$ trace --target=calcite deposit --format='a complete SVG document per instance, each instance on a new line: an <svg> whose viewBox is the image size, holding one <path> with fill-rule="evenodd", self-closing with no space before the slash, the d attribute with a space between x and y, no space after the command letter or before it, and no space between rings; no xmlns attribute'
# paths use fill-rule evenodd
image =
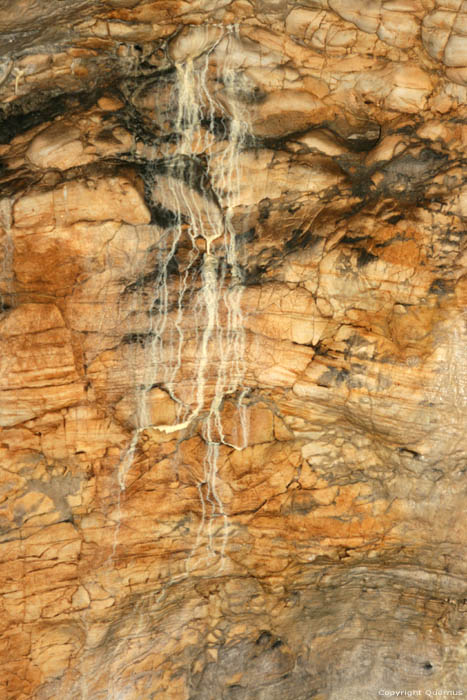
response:
<svg viewBox="0 0 467 700"><path fill-rule="evenodd" d="M5 0L0 3L0 494L0 697L10 700L366 700L400 691L457 696L467 693L467 581L465 504L467 432L466 306L467 1L463 0L100 0Z"/></svg>

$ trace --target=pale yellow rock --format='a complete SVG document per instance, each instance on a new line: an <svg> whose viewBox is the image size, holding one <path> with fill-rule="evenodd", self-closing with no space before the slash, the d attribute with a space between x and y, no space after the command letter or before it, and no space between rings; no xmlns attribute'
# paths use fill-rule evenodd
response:
<svg viewBox="0 0 467 700"><path fill-rule="evenodd" d="M432 57L442 61L444 54L444 50L449 38L455 16L451 12L444 10L437 10L425 16L422 26L422 38L424 45L428 52Z"/></svg>
<svg viewBox="0 0 467 700"><path fill-rule="evenodd" d="M34 166L41 168L56 168L63 170L90 162L93 157L86 154L84 145L79 138L80 134L80 130L68 122L57 122L38 134L33 141L26 152L26 156Z"/></svg>
<svg viewBox="0 0 467 700"><path fill-rule="evenodd" d="M314 150L315 149L320 152L330 156L335 156L340 155L346 152L346 148L340 144L328 134L319 130L313 130L299 137L298 143L301 147L304 146L308 149Z"/></svg>
<svg viewBox="0 0 467 700"><path fill-rule="evenodd" d="M180 63L188 58L192 59L209 50L218 42L222 35L220 28L216 27L211 27L201 26L186 28L170 45L170 55L174 61Z"/></svg>
<svg viewBox="0 0 467 700"><path fill-rule="evenodd" d="M276 137L295 132L301 131L320 120L320 111L324 112L322 103L315 97L305 92L289 90L271 93L263 104L254 109L252 121L253 127L256 134L260 136ZM287 117L284 119L284 109L287 109Z"/></svg>
<svg viewBox="0 0 467 700"><path fill-rule="evenodd" d="M23 228L68 225L80 221L122 221L135 224L148 223L150 219L149 214L140 194L126 178L114 178L107 180L89 180L85 181L73 180L56 190L22 197L16 203L14 209L14 219L16 227Z"/></svg>
<svg viewBox="0 0 467 700"><path fill-rule="evenodd" d="M329 505L334 501L336 496L339 491L338 487L330 487L328 488L313 490L313 498L321 505Z"/></svg>
<svg viewBox="0 0 467 700"><path fill-rule="evenodd" d="M383 6L381 17L381 22L378 28L377 33L378 37L383 41L395 47L406 49L411 48L417 42L419 30L419 23L418 18L411 15L409 8L405 8L401 11L394 10L394 8L389 6L385 3Z"/></svg>
<svg viewBox="0 0 467 700"><path fill-rule="evenodd" d="M345 3L345 0L330 0L330 7L342 17L346 20L355 24L363 31L371 33L375 33L379 26L382 1L371 2L365 1L352 4Z"/></svg>
<svg viewBox="0 0 467 700"><path fill-rule="evenodd" d="M467 67L467 60L466 35L454 34L450 36L444 50L444 57L443 61L447 66L458 67Z"/></svg>
<svg viewBox="0 0 467 700"><path fill-rule="evenodd" d="M57 698L301 698L304 694L334 700L376 697L382 689L455 689L465 687L465 536L463 490L467 416L465 195L466 11L462 0L306 0L300 6L276 0L176 0L87 2L85 15L71 5L53 0L48 4L21 2L17 13L0 6L0 27L8 39L0 69L2 108L0 239L0 696L10 700Z"/></svg>
<svg viewBox="0 0 467 700"><path fill-rule="evenodd" d="M432 89L432 83L427 73L416 66L400 66L395 70L393 78L394 85L388 97L387 103L390 108L409 113L413 113L419 110L425 103Z"/></svg>

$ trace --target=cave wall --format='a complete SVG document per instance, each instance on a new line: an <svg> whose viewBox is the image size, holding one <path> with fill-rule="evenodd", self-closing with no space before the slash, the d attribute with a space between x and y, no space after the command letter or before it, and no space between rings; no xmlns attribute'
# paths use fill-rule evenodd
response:
<svg viewBox="0 0 467 700"><path fill-rule="evenodd" d="M0 693L6 698L230 700L357 700L380 697L380 690L466 690L465 476L467 395L466 352L466 186L467 3L457 0L162 1L0 1L1 312L0 321L0 587L2 592ZM215 296L208 284L215 259ZM207 229L224 235L207 242Z"/></svg>

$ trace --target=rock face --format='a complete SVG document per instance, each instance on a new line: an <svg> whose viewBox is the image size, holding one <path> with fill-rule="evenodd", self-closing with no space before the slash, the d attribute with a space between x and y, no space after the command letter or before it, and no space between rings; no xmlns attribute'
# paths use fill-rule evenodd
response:
<svg viewBox="0 0 467 700"><path fill-rule="evenodd" d="M358 700L402 690L466 692L465 470L467 442L466 304L467 4L461 0L337 0L173 1L9 0L0 4L1 81L0 450L1 698L16 699L325 700Z"/></svg>

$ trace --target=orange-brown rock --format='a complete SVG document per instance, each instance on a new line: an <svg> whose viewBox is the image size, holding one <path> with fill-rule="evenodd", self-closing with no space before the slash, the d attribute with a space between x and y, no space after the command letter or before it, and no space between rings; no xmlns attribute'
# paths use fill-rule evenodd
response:
<svg viewBox="0 0 467 700"><path fill-rule="evenodd" d="M463 0L305 0L300 4L278 0L172 2L51 0L47 3L11 0L1 3L0 228L0 697L10 700L149 700L156 697L177 700L362 700L400 692L465 695L466 591L465 462L467 453L466 274L467 8Z"/></svg>

